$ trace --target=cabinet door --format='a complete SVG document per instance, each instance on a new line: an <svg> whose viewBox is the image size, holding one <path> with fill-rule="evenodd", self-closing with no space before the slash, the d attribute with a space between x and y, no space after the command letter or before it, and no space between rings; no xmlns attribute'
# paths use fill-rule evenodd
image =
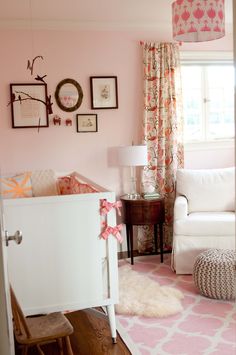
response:
<svg viewBox="0 0 236 355"><path fill-rule="evenodd" d="M27 314L50 312L56 310L73 310L107 304L106 298L109 297L109 257L116 253L116 242L100 240L100 228L99 199L80 199L79 203L74 197L66 197L61 203L60 198L53 198L49 203L47 198L33 199L27 199L14 203L8 202L5 206L7 227L10 232L15 230L16 226L21 229L24 235L24 241L21 248L12 247L9 256L9 269L10 279L21 304ZM115 258L112 267L117 267Z"/></svg>

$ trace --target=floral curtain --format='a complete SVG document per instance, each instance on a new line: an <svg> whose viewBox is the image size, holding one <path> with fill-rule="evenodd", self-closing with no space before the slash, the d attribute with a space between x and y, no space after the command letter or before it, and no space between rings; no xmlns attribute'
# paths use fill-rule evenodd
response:
<svg viewBox="0 0 236 355"><path fill-rule="evenodd" d="M175 196L175 189L176 169L183 167L184 162L183 145L183 125L182 102L179 51L179 45L174 43L154 43L146 42L141 44L143 52L144 97L144 114L143 125L144 141L147 145L148 151L148 164L143 173L143 182L144 190L159 192L165 199L164 249L170 249L172 245L173 221L173 208ZM148 227L140 227L138 231L138 248L140 252L149 251L153 246L153 233L152 228Z"/></svg>

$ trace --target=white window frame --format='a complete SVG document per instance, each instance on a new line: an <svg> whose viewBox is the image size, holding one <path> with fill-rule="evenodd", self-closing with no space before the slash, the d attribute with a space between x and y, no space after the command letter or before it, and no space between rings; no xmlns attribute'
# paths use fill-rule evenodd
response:
<svg viewBox="0 0 236 355"><path fill-rule="evenodd" d="M198 64L233 64L233 51L184 51L180 52L180 60L181 64L193 64L191 65ZM184 143L184 147L186 151L221 149L234 148L234 138L226 139L221 139L214 141L187 142Z"/></svg>

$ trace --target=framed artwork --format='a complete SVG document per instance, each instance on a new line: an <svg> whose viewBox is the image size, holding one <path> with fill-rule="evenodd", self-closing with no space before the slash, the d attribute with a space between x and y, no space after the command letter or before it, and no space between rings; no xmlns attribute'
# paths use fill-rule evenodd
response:
<svg viewBox="0 0 236 355"><path fill-rule="evenodd" d="M90 77L91 100L91 108L94 109L114 109L118 108L118 96L117 81L117 77L115 76L96 76L94 77Z"/></svg>
<svg viewBox="0 0 236 355"><path fill-rule="evenodd" d="M47 84L33 84L27 83L25 84L10 84L10 99L12 118L12 128L25 128L48 127L49 125L48 114L46 105L47 99Z"/></svg>
<svg viewBox="0 0 236 355"><path fill-rule="evenodd" d="M76 117L77 128L77 132L84 133L92 132L96 132L98 131L97 120L97 114L77 114Z"/></svg>
<svg viewBox="0 0 236 355"><path fill-rule="evenodd" d="M72 79L64 79L58 83L57 88L56 86L55 97L56 101L61 110L68 112L72 112L78 109L80 106L82 102L83 96L83 92L81 87L78 82Z"/></svg>

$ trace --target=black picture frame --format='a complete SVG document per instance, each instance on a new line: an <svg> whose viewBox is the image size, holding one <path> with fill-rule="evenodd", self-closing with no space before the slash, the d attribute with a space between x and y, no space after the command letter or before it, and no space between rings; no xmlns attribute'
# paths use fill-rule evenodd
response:
<svg viewBox="0 0 236 355"><path fill-rule="evenodd" d="M96 132L98 131L97 114L77 114L76 117L76 122L77 132L80 133L89 133Z"/></svg>
<svg viewBox="0 0 236 355"><path fill-rule="evenodd" d="M47 107L46 105L47 101L47 84L35 83L11 83L10 86L10 100L11 108L12 124L12 128L34 128L49 127L49 121Z"/></svg>
<svg viewBox="0 0 236 355"><path fill-rule="evenodd" d="M66 112L72 112L78 109L81 105L83 98L83 91L80 85L76 80L72 79L63 79L63 80L59 82L56 88L55 95L56 102L60 109Z"/></svg>
<svg viewBox="0 0 236 355"><path fill-rule="evenodd" d="M90 79L91 102L91 108L94 109L117 109L118 107L118 91L117 76L91 76Z"/></svg>

